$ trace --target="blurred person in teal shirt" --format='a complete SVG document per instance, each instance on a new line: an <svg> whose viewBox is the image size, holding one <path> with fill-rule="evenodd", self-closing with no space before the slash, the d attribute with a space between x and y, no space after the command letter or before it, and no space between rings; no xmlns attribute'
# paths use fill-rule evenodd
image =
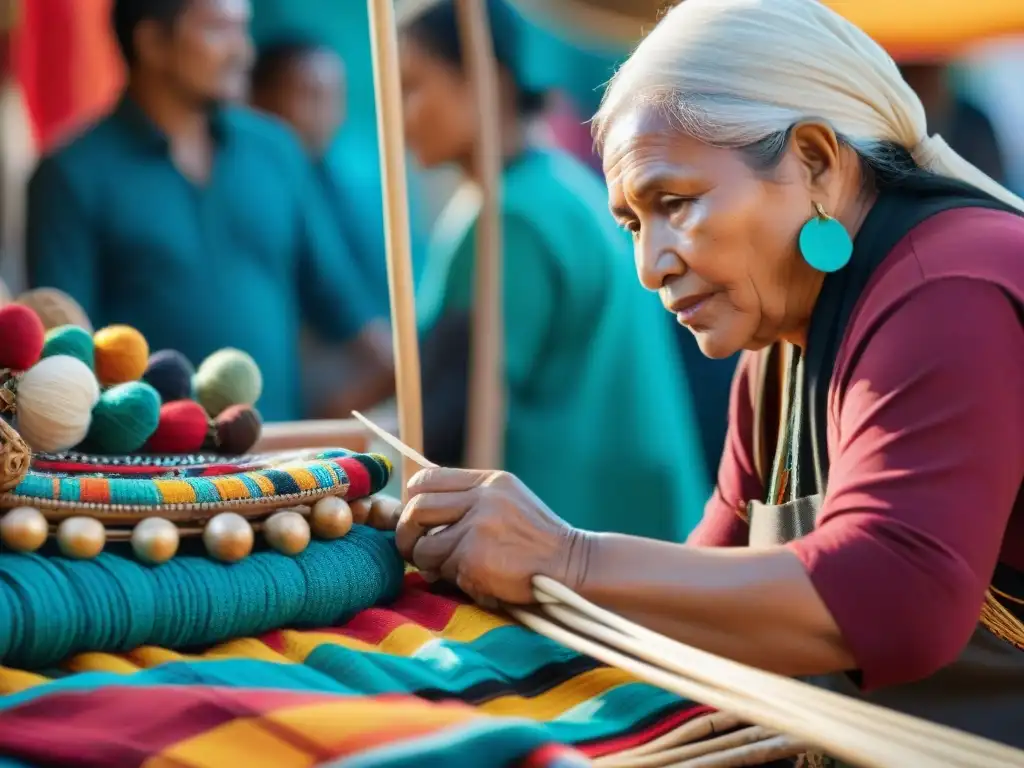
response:
<svg viewBox="0 0 1024 768"><path fill-rule="evenodd" d="M267 420L291 420L302 415L298 362L299 328L304 317L328 338L362 351L364 363L356 377L342 384L339 396L356 408L377 400L394 382L386 315L368 301L345 247L324 208L300 144L283 124L232 103L244 99L252 56L249 0L114 0L112 21L129 73L126 91L114 110L40 163L29 186L27 255L32 285L61 288L80 302L96 326L118 322L136 326L155 349L176 348L196 363L218 348L232 346L250 353L263 371L264 387L258 406Z"/></svg>
<svg viewBox="0 0 1024 768"><path fill-rule="evenodd" d="M488 1L500 74L501 121L504 150L502 217L504 263L505 365L508 412L504 464L568 522L590 529L682 540L697 521L710 490L685 374L658 299L636 285L629 239L611 220L604 185L590 170L564 152L531 146L526 137L529 120L544 106L544 94L523 86L515 73L516 19L508 5ZM480 198L474 181L474 149L478 140L476 102L462 68L462 54L452 2L440 2L409 21L399 32L406 136L410 148L425 168L455 164L468 179L443 212L431 236L419 297L423 347L425 440L428 456L444 465L462 461L476 227Z"/></svg>
<svg viewBox="0 0 1024 768"><path fill-rule="evenodd" d="M345 120L346 104L346 79L344 61L334 50L314 38L296 34L272 39L260 46L251 79L251 102L253 106L286 122L298 135L309 158L317 187L323 198L333 222L346 244L367 296L385 312L388 306L388 292L382 227L369 226L358 213L365 194L358 194L340 163L332 162L330 150Z"/></svg>

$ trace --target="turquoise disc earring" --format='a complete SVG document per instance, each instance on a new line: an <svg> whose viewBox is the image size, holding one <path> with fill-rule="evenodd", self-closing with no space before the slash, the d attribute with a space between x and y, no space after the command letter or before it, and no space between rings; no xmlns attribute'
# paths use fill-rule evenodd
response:
<svg viewBox="0 0 1024 768"><path fill-rule="evenodd" d="M829 273L840 270L849 263L853 252L853 243L849 234L840 222L827 214L822 205L816 202L814 205L817 215L806 222L799 233L799 248L802 256L809 265L820 272Z"/></svg>

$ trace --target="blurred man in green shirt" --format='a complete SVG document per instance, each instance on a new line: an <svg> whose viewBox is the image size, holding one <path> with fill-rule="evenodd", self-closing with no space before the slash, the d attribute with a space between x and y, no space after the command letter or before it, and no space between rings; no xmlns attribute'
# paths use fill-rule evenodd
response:
<svg viewBox="0 0 1024 768"><path fill-rule="evenodd" d="M252 50L249 33L250 0L114 0L112 22L129 70L127 91L113 112L42 162L30 183L27 250L32 285L58 287L78 299L96 326L119 321L136 326L155 348L177 348L196 363L219 347L232 346L250 352L264 373L264 392L258 406L268 421L301 416L298 358L299 329L304 318L331 341L350 343L359 353L360 369L337 396L348 407L363 407L394 386L387 323L366 293L318 191L302 148L288 127L232 103L245 97Z"/></svg>

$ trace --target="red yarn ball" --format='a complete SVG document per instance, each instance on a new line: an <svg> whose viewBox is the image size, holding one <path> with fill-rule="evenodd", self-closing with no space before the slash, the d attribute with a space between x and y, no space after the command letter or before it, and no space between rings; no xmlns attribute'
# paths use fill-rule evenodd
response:
<svg viewBox="0 0 1024 768"><path fill-rule="evenodd" d="M209 431L209 421L206 412L197 402L190 400L177 400L161 405L157 429L147 442L145 449L149 453L172 454L183 454L194 453L200 450Z"/></svg>
<svg viewBox="0 0 1024 768"><path fill-rule="evenodd" d="M44 344L45 328L37 313L28 307L18 304L11 304L0 308L0 369L5 368L17 371L25 371L39 361Z"/></svg>

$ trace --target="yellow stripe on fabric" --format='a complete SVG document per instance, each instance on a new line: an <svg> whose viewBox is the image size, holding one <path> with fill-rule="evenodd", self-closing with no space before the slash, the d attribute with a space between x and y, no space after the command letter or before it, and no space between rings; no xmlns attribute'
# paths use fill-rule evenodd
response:
<svg viewBox="0 0 1024 768"><path fill-rule="evenodd" d="M197 501L194 489L190 484L183 480L177 479L154 479L153 482L165 503L194 503Z"/></svg>
<svg viewBox="0 0 1024 768"><path fill-rule="evenodd" d="M244 475L259 487L260 491L265 495L276 495L276 490L272 481L262 474L258 472L249 472Z"/></svg>
<svg viewBox="0 0 1024 768"><path fill-rule="evenodd" d="M100 672L129 675L139 671L139 667L124 657L102 653L82 653L69 660L64 666L69 671L77 673L82 672Z"/></svg>
<svg viewBox="0 0 1024 768"><path fill-rule="evenodd" d="M503 696L479 705L479 710L493 716L515 716L542 722L552 720L583 703L594 699L621 685L637 682L635 678L620 670L609 668L600 668L582 674L534 697L526 698L517 695Z"/></svg>
<svg viewBox="0 0 1024 768"><path fill-rule="evenodd" d="M400 727L396 728L395 723L406 724L419 733L463 722L479 717L472 709L460 706L439 706L423 701L374 700L366 699L354 702L329 702L279 710L266 714L264 718L300 735L302 739L313 743L323 750L331 750L347 740L372 741L374 733L386 734L391 737L403 737L407 732Z"/></svg>
<svg viewBox="0 0 1024 768"><path fill-rule="evenodd" d="M163 648L154 646L142 646L126 654L126 658L144 668L150 668L161 664L196 660L201 657L185 655Z"/></svg>
<svg viewBox="0 0 1024 768"><path fill-rule="evenodd" d="M28 672L4 667L0 667L0 695L4 695L16 693L43 684L50 682L49 678L44 676Z"/></svg>
<svg viewBox="0 0 1024 768"><path fill-rule="evenodd" d="M205 479L210 480L220 495L221 499L225 501L247 499L252 497L245 483L239 477L225 476L210 477Z"/></svg>
<svg viewBox="0 0 1024 768"><path fill-rule="evenodd" d="M321 645L336 645L363 652L388 654L402 656L413 656L424 644L441 639L455 643L471 643L493 630L511 624L474 606L459 606L453 614L447 626L439 633L433 632L420 625L411 622L400 626L387 635L379 644L375 645L342 634L287 630L282 633L285 644L285 655L294 661L304 663L309 654Z"/></svg>
<svg viewBox="0 0 1024 768"><path fill-rule="evenodd" d="M227 723L169 747L160 754L145 760L141 768L242 768L306 768L317 765L318 758L306 750L285 741L279 736L267 730L260 718L246 718Z"/></svg>
<svg viewBox="0 0 1024 768"><path fill-rule="evenodd" d="M286 630L281 633L284 646L284 654L287 658L296 663L304 663L309 655L319 647L325 645L335 645L366 653L374 653L379 652L379 647L364 642L359 640L332 633L320 633L309 631Z"/></svg>
<svg viewBox="0 0 1024 768"><path fill-rule="evenodd" d="M302 468L290 468L286 470L302 491L316 490L319 486L315 477L308 469Z"/></svg>
<svg viewBox="0 0 1024 768"><path fill-rule="evenodd" d="M292 659L274 650L259 640L252 638L244 638L219 645L202 654L203 659L241 658L283 664L292 664L297 663Z"/></svg>

